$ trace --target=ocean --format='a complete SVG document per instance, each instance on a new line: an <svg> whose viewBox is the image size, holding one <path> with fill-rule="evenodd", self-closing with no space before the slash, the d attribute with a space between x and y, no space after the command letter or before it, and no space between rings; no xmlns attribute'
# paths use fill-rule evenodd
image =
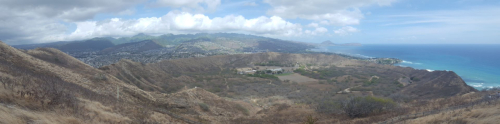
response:
<svg viewBox="0 0 500 124"><path fill-rule="evenodd" d="M496 45L466 45L374 45L352 46L337 46L319 47L312 51L338 53L367 58L397 58L404 61L396 66L411 67L417 69L424 69L429 71L442 70L454 71L456 73L469 85L480 90L485 88L500 87L500 44Z"/></svg>

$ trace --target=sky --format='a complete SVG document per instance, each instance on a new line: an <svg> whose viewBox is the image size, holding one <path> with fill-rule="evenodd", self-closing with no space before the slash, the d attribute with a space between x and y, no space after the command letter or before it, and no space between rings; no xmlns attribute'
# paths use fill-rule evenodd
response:
<svg viewBox="0 0 500 124"><path fill-rule="evenodd" d="M301 42L318 43L329 40L335 43L390 44L500 44L500 0L306 0L163 0L0 0L0 40L11 45L64 41L83 40L98 37L129 37L141 33L152 35L173 34L218 33L237 33L248 34Z"/></svg>

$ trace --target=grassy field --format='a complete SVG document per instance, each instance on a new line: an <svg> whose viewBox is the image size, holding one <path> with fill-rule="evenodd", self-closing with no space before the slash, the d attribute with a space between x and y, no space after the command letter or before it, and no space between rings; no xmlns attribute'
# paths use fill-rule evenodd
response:
<svg viewBox="0 0 500 124"><path fill-rule="evenodd" d="M275 76L285 76L295 74L293 73L285 73L281 74L275 74Z"/></svg>

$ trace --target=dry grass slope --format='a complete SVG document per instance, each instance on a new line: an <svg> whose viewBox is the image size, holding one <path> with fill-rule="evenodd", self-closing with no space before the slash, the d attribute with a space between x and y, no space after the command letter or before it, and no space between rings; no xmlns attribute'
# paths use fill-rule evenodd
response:
<svg viewBox="0 0 500 124"><path fill-rule="evenodd" d="M93 68L58 50L49 48L42 48L26 51L18 50L0 42L0 123L189 123L193 122L200 123L301 123L309 117L317 123L368 123L381 121L385 118L414 111L419 107L424 108L439 107L441 102L446 100L433 99L463 94L472 91L454 72L437 72L429 73L424 71L347 59L338 55L269 53L215 56L200 58L191 58L161 61L157 63L144 64L126 60L97 69ZM256 63L263 63L271 61L287 66L292 66L297 63L310 64L306 69L321 68L335 66L357 74L364 69L381 74L385 74L396 80L403 76L416 77L423 80L410 84L400 92L428 99L400 103L406 111L393 111L371 115L367 117L353 119L341 114L328 114L320 113L315 110L317 101L334 96L350 97L349 95L337 94L332 87L319 89L316 87L331 85L327 84L316 85L309 87L303 85L284 82L277 79L268 79L235 74L235 68L250 67ZM338 81L350 79L351 75L341 75ZM420 93L415 91L424 89L430 87L432 91ZM354 86L356 82L350 85L348 81L345 86Z"/></svg>

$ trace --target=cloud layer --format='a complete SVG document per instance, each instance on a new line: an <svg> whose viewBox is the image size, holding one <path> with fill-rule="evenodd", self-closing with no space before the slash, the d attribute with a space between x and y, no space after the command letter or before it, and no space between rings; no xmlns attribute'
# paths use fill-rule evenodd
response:
<svg viewBox="0 0 500 124"><path fill-rule="evenodd" d="M378 43L386 39L401 39L397 37L418 37L419 41L433 41L437 38L445 39L449 42L459 41L463 42L472 41L478 38L490 42L497 42L500 16L498 16L500 3L496 5L491 4L463 9L434 10L430 9L426 11L420 10L416 11L408 10L406 5L417 5L421 2L388 0L310 0L306 1L282 0L265 0L261 1L249 0L242 1L208 0L92 0L0 0L0 40L12 44L18 44L48 42L66 40L78 40L96 37L119 37L130 36L140 33L153 34L179 33L222 32L243 33L284 39L308 41L313 41L341 39L358 40L345 42L372 41L376 38ZM381 6L392 6L386 10L369 12L365 10ZM351 34L362 34L362 37L352 37ZM401 13L397 10L406 10Z"/></svg>
<svg viewBox="0 0 500 124"><path fill-rule="evenodd" d="M384 5L390 5L394 0L365 0L343 1L336 0L328 1L311 0L313 1L263 0L272 7L267 12L269 16L261 16L253 18L246 18L242 15L228 15L217 17L210 17L205 14L217 11L217 7L221 5L221 0L155 0L151 1L143 0L75 0L71 1L63 0L46 0L42 1L32 0L14 0L10 1L0 1L0 23L0 39L12 43L21 43L44 42L68 40L77 40L103 36L117 37L130 36L139 33L155 34L178 33L219 32L229 32L244 33L274 37L290 37L311 36L327 34L329 25L342 26L343 28L331 30L342 36L359 30L347 25L357 25L363 17L359 7L368 6L373 4ZM173 10L160 17L146 17L131 19L112 18L98 21L92 19L99 14L130 15L135 13L134 7L142 3L147 7L165 7ZM285 19L298 18L315 21L307 26L303 26L299 23L293 23ZM247 0L243 6L258 6L256 2ZM71 25L76 25L75 31L69 30Z"/></svg>
<svg viewBox="0 0 500 124"><path fill-rule="evenodd" d="M387 6L396 1L397 0L326 0L286 0L264 0L264 2L270 4L273 8L266 12L270 15L275 15L286 18L300 18L304 19L313 20L329 25L336 25L340 26L351 25L356 25L360 23L360 19L362 19L363 15L359 9L361 7L373 5L375 4L381 6Z"/></svg>
<svg viewBox="0 0 500 124"><path fill-rule="evenodd" d="M107 13L116 13L114 14L126 13L130 8L143 0L70 0L72 1L64 0L1 0L0 3L0 28L0 40L4 40L10 43L34 43L38 42L49 41L58 35L64 34L69 31L66 24L70 23L79 22L92 19L98 14Z"/></svg>
<svg viewBox="0 0 500 124"><path fill-rule="evenodd" d="M210 12L214 12L216 9L221 3L221 1L219 0L156 0L155 2L151 3L151 6L158 7L165 7L180 8L184 11L190 11L203 12L207 11Z"/></svg>
<svg viewBox="0 0 500 124"><path fill-rule="evenodd" d="M69 35L62 35L55 37L49 37L53 40L68 40L81 39L91 37L104 37L102 36L118 37L134 35L138 33L156 34L177 33L217 32L233 32L248 33L269 36L299 36L303 34L303 30L301 25L292 23L285 20L280 17L275 16L269 17L262 16L257 18L247 19L240 15L230 15L222 17L209 18L208 16L201 14L193 14L186 12L176 11L172 11L161 17L152 17L127 20L116 18L104 21L91 21L77 22L77 29ZM319 27L313 32L316 34L327 32L326 28Z"/></svg>

